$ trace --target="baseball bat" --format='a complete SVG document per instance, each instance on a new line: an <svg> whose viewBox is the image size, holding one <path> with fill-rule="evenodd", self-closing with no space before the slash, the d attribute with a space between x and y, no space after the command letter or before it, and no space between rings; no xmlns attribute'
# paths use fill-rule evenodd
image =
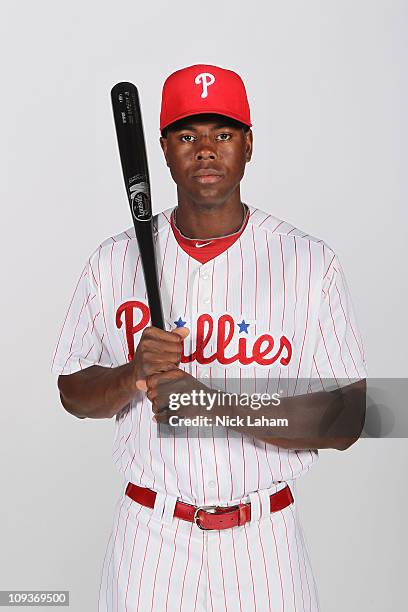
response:
<svg viewBox="0 0 408 612"><path fill-rule="evenodd" d="M152 325L165 330L162 305L159 287L156 258L153 237L151 195L147 156L139 97L136 86L128 81L115 84L111 91L111 96L114 119L125 186L139 248L145 282Z"/></svg>

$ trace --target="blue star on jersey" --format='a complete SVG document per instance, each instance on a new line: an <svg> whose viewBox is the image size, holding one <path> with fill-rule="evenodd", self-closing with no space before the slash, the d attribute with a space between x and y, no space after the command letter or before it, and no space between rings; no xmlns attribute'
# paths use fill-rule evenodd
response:
<svg viewBox="0 0 408 612"><path fill-rule="evenodd" d="M186 325L186 321L183 321L181 317L178 317L180 318L176 321L174 321L174 323L178 329L179 328L184 327Z"/></svg>
<svg viewBox="0 0 408 612"><path fill-rule="evenodd" d="M245 320L242 320L242 322L237 324L239 328L239 333L244 332L248 334L248 328L250 324L245 322Z"/></svg>

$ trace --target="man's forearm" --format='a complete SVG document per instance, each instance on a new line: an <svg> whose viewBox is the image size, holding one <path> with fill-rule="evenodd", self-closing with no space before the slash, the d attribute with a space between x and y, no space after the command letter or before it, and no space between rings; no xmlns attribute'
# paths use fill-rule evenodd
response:
<svg viewBox="0 0 408 612"><path fill-rule="evenodd" d="M132 364L130 363L114 368L109 368L98 366L92 366L81 371L70 375L61 375L58 379L58 385L62 404L68 412L79 418L111 418L140 393L135 386Z"/></svg>
<svg viewBox="0 0 408 612"><path fill-rule="evenodd" d="M364 425L365 411L365 381L359 381L339 390L329 392L325 391L297 396L282 398L279 405L271 405L257 411L247 406L242 406L238 403L232 406L229 416L240 417L244 425L238 426L232 425L231 428L268 443L288 449L324 449L331 448L341 450L346 449L358 439ZM264 424L257 426L257 420L262 418L276 421L276 425ZM287 426L283 424L287 420Z"/></svg>

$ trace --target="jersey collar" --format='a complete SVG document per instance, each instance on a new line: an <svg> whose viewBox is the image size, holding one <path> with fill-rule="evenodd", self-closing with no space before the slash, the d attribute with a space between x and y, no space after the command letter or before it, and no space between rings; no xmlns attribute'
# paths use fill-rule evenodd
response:
<svg viewBox="0 0 408 612"><path fill-rule="evenodd" d="M216 257L229 248L241 235L247 225L250 214L249 208L246 206L246 214L241 228L236 232L227 236L209 239L194 239L184 236L175 224L174 217L174 208L170 217L170 224L176 240L181 248L190 256L203 264Z"/></svg>

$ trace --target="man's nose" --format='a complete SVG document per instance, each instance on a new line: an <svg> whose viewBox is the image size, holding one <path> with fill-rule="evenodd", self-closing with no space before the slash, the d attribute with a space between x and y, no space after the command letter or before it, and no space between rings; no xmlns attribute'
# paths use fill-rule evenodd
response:
<svg viewBox="0 0 408 612"><path fill-rule="evenodd" d="M216 159L217 155L215 147L209 139L202 139L198 145L196 152L196 160Z"/></svg>

